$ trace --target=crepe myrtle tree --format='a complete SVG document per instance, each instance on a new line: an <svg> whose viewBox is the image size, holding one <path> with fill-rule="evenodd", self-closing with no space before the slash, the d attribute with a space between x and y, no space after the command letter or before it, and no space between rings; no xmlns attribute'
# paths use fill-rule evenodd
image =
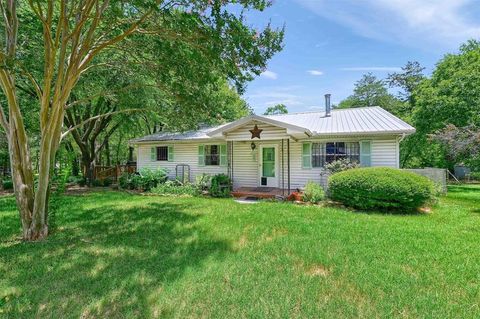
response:
<svg viewBox="0 0 480 319"><path fill-rule="evenodd" d="M0 84L6 102L0 105L0 124L7 137L17 206L20 214L24 240L33 241L45 238L48 234L48 205L50 176L56 153L63 137L83 123L67 129L63 127L67 104L75 87L82 76L96 66L96 56L117 45L136 33L149 31L141 29L151 17L168 17L173 11L181 11L210 26L209 36L220 38L235 33L239 38L238 45L220 50L219 54L229 54L235 57L235 68L230 69L240 83L251 78L265 69L266 62L281 46L283 32L270 29L269 24L261 33L253 30L244 24L243 15L244 10L263 10L269 5L268 1L255 0L233 1L170 1L72 0L0 0L0 10L3 20L3 45L0 49ZM28 132L24 123L25 113L37 108L25 106L19 97L17 83L26 82L36 97L40 135L38 166L38 180L34 182L34 172L32 164ZM164 25L158 25L154 32L160 37L181 37ZM31 47L29 41L17 41L26 32L32 32L32 38L41 39L41 46ZM42 55L41 69L31 68L24 57ZM18 16L19 10L30 10L35 18L23 21ZM241 7L237 15L226 11L232 5ZM111 115L95 115L91 118Z"/></svg>

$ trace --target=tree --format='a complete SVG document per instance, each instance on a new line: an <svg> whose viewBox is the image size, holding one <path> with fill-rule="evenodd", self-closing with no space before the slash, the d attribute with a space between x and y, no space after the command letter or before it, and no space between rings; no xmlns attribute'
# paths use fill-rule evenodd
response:
<svg viewBox="0 0 480 319"><path fill-rule="evenodd" d="M396 114L401 106L401 101L388 92L385 81L377 79L373 74L369 73L364 75L360 80L355 83L353 94L348 97L339 103L338 108L349 108L371 106L379 106L395 114Z"/></svg>
<svg viewBox="0 0 480 319"><path fill-rule="evenodd" d="M471 126L462 128L458 128L454 125L450 124L443 129L432 135L432 139L437 141L444 145L447 151L448 156L453 162L458 163L468 159L475 158L480 156L480 131L477 127Z"/></svg>
<svg viewBox="0 0 480 319"><path fill-rule="evenodd" d="M409 147L402 157L402 164L410 166L436 166L451 167L455 163L448 155L445 143L430 139L429 136L452 125L458 128L475 127L480 127L480 69L480 41L470 41L460 47L460 51L456 54L447 54L437 64L431 78L423 80L413 94L415 105L412 116L412 122L418 131L408 140Z"/></svg>
<svg viewBox="0 0 480 319"><path fill-rule="evenodd" d="M265 115L270 115L287 114L288 112L288 111L287 107L283 104L278 104L274 106L272 106L267 108L264 114Z"/></svg>
<svg viewBox="0 0 480 319"><path fill-rule="evenodd" d="M408 61L405 66L402 67L402 72L397 72L389 74L386 81L390 87L396 87L401 89L398 95L399 99L406 102L412 102L409 104L415 104L410 100L414 92L418 87L421 82L426 78L423 73L425 68L421 66L419 62L415 61Z"/></svg>
<svg viewBox="0 0 480 319"><path fill-rule="evenodd" d="M25 240L38 240L48 236L48 210L49 184L55 156L61 141L67 132L62 132L64 120L72 92L82 77L98 65L98 57L136 33L156 34L159 39L202 37L213 40L216 57L231 57L224 60L227 76L240 88L264 68L268 59L281 48L283 33L268 26L260 33L247 27L243 19L243 10L237 15L227 11L229 1L140 1L87 0L83 1L51 0L46 1L34 0L22 2L14 0L1 0L0 10L4 21L4 44L0 57L0 85L7 101L0 109L0 123L7 136L15 194ZM26 101L19 98L17 83L25 83L29 92L35 92L36 102L33 111L38 105L38 119L40 131L39 142L38 179L35 183L31 152L22 104ZM205 26L202 33L176 32L175 28L179 22L173 12L181 12L182 23ZM243 8L262 10L269 4L265 1L241 1ZM40 66L29 68L25 57L44 54ZM18 11L31 11L34 18L19 19ZM17 41L23 37L30 38L34 41ZM42 45L36 45L39 38ZM224 61L218 58L214 61Z"/></svg>
<svg viewBox="0 0 480 319"><path fill-rule="evenodd" d="M390 88L399 88L400 90L397 96L397 98L403 102L403 107L399 111L399 115L405 120L411 117L413 110L415 106L415 99L414 94L415 90L419 87L420 83L426 78L423 72L425 68L421 66L418 62L414 61L413 62L409 61L403 68L402 66L402 71L389 74L386 80Z"/></svg>

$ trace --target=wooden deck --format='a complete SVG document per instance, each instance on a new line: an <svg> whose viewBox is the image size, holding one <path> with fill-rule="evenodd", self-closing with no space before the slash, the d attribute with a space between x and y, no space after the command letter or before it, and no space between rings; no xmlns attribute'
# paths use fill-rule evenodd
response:
<svg viewBox="0 0 480 319"><path fill-rule="evenodd" d="M236 189L232 192L233 196L237 198L245 197L266 198L274 198L277 196L282 196L287 195L288 191L285 190L285 194L284 195L282 189L278 188L268 187L241 187Z"/></svg>

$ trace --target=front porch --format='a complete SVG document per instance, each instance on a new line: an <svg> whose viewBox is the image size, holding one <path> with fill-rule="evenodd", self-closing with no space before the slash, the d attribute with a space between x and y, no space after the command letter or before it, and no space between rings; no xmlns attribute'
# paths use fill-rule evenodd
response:
<svg viewBox="0 0 480 319"><path fill-rule="evenodd" d="M251 197L255 198L264 199L280 197L284 197L288 196L285 190L280 188L268 187L239 187L232 192L232 195L237 198L246 198Z"/></svg>

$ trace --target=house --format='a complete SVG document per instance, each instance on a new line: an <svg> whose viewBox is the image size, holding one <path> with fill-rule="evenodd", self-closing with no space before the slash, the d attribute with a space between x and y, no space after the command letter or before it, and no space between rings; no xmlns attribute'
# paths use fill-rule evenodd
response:
<svg viewBox="0 0 480 319"><path fill-rule="evenodd" d="M330 96L326 94L326 111L265 116L251 115L223 125L186 132L162 132L132 140L131 144L135 146L137 151L137 168L168 168L170 178L175 178L179 168L188 169L190 181L194 181L196 176L203 173L212 174L224 173L232 177L234 189L249 188L259 191L276 189L285 194L296 188L301 188L310 180L321 183L325 175L325 165L337 159L347 159L358 162L363 166L374 166L399 167L399 144L405 136L414 132L414 128L380 107L367 107L347 109L330 110Z"/></svg>

